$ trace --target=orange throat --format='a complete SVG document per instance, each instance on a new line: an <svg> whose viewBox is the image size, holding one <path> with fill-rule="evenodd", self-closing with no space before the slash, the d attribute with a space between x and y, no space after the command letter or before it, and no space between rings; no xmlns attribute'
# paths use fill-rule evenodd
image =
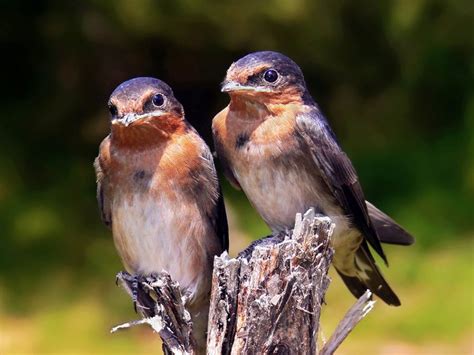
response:
<svg viewBox="0 0 474 355"><path fill-rule="evenodd" d="M283 114L287 111L292 111L300 108L303 103L299 92L290 91L277 94L257 93L250 95L234 94L230 94L230 98L229 110L235 112L241 117L252 117L252 120L262 121L272 116L279 116Z"/></svg>
<svg viewBox="0 0 474 355"><path fill-rule="evenodd" d="M154 145L156 145L166 141L176 134L180 134L186 130L186 123L182 118L170 115L157 118L155 117L138 121L126 126L119 124L112 124L111 131L111 137L112 143L125 148L126 147L134 149L144 149Z"/></svg>
<svg viewBox="0 0 474 355"><path fill-rule="evenodd" d="M246 113L242 116L252 117L255 119L265 119L269 116L274 116L279 115L286 110L293 106L298 106L303 104L303 102L299 91L295 90L288 90L278 94L270 93L251 93L243 95L244 94L232 93L230 95L231 101L229 107L230 111Z"/></svg>

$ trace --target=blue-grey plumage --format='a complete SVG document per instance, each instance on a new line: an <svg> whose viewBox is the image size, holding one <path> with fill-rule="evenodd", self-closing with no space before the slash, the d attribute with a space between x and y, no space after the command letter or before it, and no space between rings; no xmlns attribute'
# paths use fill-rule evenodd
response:
<svg viewBox="0 0 474 355"><path fill-rule="evenodd" d="M296 213L303 213L311 207L332 218L336 225L332 241L335 250L334 265L348 287L355 296L360 296L368 287L390 305L399 305L400 301L383 278L368 248L368 243L386 261L380 241L398 244L411 244L414 239L391 219L366 201L356 173L349 159L340 147L327 121L307 90L302 71L291 59L279 53L267 51L249 54L231 65L222 86L222 91L229 93L231 100L229 105L213 119L213 131L216 150L224 168L224 172L234 186L240 186L261 216L274 232L292 228Z"/></svg>
<svg viewBox="0 0 474 355"><path fill-rule="evenodd" d="M109 103L111 114L111 133L102 143L95 164L98 188L98 200L104 222L111 227L116 247L126 269L133 274L146 275L166 270L181 286L193 319L196 339L201 348L205 345L205 339L212 272L213 257L228 248L228 234L225 210L212 156L208 147L198 134L185 120L183 109L168 86L160 80L151 78L136 78L123 83L112 93Z"/></svg>

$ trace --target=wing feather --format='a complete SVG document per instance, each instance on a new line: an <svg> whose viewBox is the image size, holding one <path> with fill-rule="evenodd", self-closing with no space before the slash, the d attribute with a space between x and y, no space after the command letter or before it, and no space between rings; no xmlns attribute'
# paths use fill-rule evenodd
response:
<svg viewBox="0 0 474 355"><path fill-rule="evenodd" d="M213 157L207 145L202 140L202 146L205 147L202 156L205 162L207 173L203 175L210 177L203 183L214 185L215 189L210 189L216 193L213 199L213 204L210 209L210 211L207 215L223 250L228 250L229 245L228 234L228 226L226 213L223 196L216 170Z"/></svg>
<svg viewBox="0 0 474 355"><path fill-rule="evenodd" d="M341 205L347 215L351 216L352 221L361 231L365 238L374 249L383 259L387 264L387 260L382 248L378 235L370 220L362 188L359 182L357 174L350 160L345 153L341 150L333 133L326 120L318 110L315 109L307 113L299 114L296 119L297 131L307 145L314 161L328 187Z"/></svg>
<svg viewBox="0 0 474 355"><path fill-rule="evenodd" d="M109 154L109 150L110 138L107 136L101 144L99 151L99 156L95 159L94 164L95 172L96 174L97 190L96 194L102 221L110 228L112 224L111 209L109 195L109 183L106 171L106 167L108 160Z"/></svg>

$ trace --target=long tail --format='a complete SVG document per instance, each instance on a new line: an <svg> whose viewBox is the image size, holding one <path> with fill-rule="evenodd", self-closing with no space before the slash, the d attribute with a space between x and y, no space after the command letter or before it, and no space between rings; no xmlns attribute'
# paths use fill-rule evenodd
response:
<svg viewBox="0 0 474 355"><path fill-rule="evenodd" d="M367 243L363 242L357 251L355 256L356 276L351 276L345 275L336 269L346 285L353 295L358 298L368 289L370 290L379 297L386 303L390 305L397 306L401 305L400 301L398 297L385 280L377 266L374 259L369 250Z"/></svg>
<svg viewBox="0 0 474 355"><path fill-rule="evenodd" d="M369 202L367 200L366 203L370 219L374 227L381 242L389 244L406 245L410 245L414 243L414 238L390 217L381 211L376 207Z"/></svg>

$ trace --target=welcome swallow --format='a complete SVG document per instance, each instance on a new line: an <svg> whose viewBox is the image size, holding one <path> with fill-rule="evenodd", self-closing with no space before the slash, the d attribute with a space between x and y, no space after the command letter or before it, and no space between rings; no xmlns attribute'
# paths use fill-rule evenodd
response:
<svg viewBox="0 0 474 355"><path fill-rule="evenodd" d="M329 216L336 225L332 239L335 254L333 264L350 291L359 298L368 288L390 305L400 306L400 300L383 277L369 249L369 245L387 262L380 242L407 245L413 243L414 239L394 221L366 200L356 172L350 160L339 145L326 119L307 89L302 72L298 65L289 58L277 52L265 51L248 54L231 65L222 86L222 91L230 95L230 104L213 118L213 132L216 150L227 177L234 186L239 187L244 191L252 204L275 234L293 227L296 213L303 213L312 207L319 213Z"/></svg>
<svg viewBox="0 0 474 355"><path fill-rule="evenodd" d="M228 248L228 230L225 210L212 155L207 145L185 119L183 108L167 84L155 78L141 77L124 82L110 95L109 108L111 116L111 133L103 140L95 165L97 180L97 197L103 220L112 230L115 246L128 272L137 275L147 275L165 270L179 283L188 300L188 305L194 324L194 333L201 348L205 342L213 261L213 257Z"/></svg>

